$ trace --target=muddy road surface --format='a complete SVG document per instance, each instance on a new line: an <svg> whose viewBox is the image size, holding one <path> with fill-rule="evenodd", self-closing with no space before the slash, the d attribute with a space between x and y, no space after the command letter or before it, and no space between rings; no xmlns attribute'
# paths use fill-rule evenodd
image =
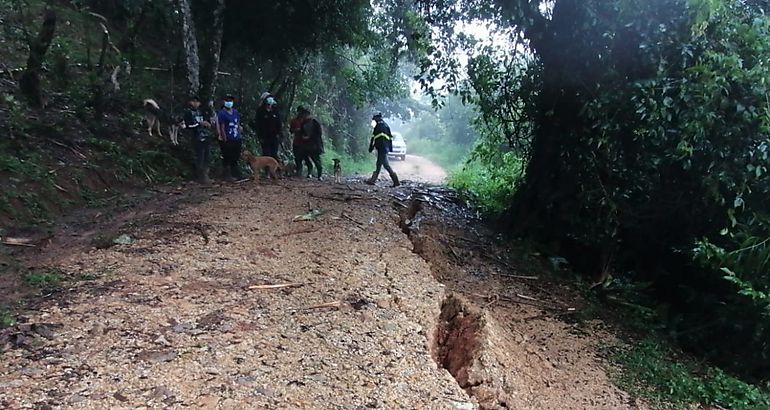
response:
<svg viewBox="0 0 770 410"><path fill-rule="evenodd" d="M7 409L446 409L638 409L639 403L609 382L603 349L620 343L602 324L569 319L583 305L577 292L549 279L536 261L527 266L506 258L509 254L450 191L408 184L398 189L365 186L360 179L341 184L302 180L281 180L276 183L167 187L130 206L111 210L87 210L66 221L36 248L14 248L14 256L28 267L54 269L71 279L22 310L17 325L0 331L0 408ZM412 157L404 165L426 162Z"/></svg>
<svg viewBox="0 0 770 410"><path fill-rule="evenodd" d="M440 184L444 183L447 176L447 172L443 168L424 157L413 155L407 155L405 161L395 160L390 160L390 164L398 175L400 179L433 184Z"/></svg>

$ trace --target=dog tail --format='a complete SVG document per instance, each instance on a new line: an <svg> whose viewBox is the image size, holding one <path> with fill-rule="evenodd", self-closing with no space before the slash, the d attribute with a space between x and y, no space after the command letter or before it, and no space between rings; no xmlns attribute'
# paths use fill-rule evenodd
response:
<svg viewBox="0 0 770 410"><path fill-rule="evenodd" d="M144 107L149 111L153 113L156 113L160 111L160 108L157 102L153 99L144 99L143 102Z"/></svg>

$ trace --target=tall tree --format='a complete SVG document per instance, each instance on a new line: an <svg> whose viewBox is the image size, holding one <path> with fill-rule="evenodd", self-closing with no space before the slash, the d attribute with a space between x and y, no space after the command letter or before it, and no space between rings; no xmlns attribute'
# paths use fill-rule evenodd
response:
<svg viewBox="0 0 770 410"><path fill-rule="evenodd" d="M189 95L197 94L200 90L200 62L197 35L195 24L190 3L190 0L179 0L178 3L182 27L182 39L185 56L185 64L187 76L187 87Z"/></svg>
<svg viewBox="0 0 770 410"><path fill-rule="evenodd" d="M44 12L42 25L37 37L29 40L29 54L26 67L20 79L20 88L22 92L33 106L38 108L44 105L40 81L40 74L45 56L49 48L54 36L56 25L56 13L51 9L47 8Z"/></svg>

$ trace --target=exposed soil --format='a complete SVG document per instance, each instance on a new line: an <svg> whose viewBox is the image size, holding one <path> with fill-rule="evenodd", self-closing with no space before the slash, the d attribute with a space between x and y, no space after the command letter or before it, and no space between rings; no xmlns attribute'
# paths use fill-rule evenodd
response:
<svg viewBox="0 0 770 410"><path fill-rule="evenodd" d="M72 282L47 298L31 304L19 318L20 324L0 332L0 408L118 408L435 409L617 409L638 407L628 395L611 384L600 352L608 345L621 343L599 323L580 323L570 318L582 305L575 291L549 279L535 259L521 267L507 258L509 252L449 191L412 185L400 189L368 188L359 181L338 184L282 179L277 184L236 184L161 190L112 211L85 211L67 221L36 247L12 250L25 267L55 267L73 278L88 275L96 280ZM111 239L126 234L129 243L113 244Z"/></svg>

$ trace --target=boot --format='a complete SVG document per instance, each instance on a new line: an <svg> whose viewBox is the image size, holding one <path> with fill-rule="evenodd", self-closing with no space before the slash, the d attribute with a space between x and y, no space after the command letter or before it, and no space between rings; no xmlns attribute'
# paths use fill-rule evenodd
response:
<svg viewBox="0 0 770 410"><path fill-rule="evenodd" d="M202 167L202 172L200 182L207 185L211 183L212 182L209 176L209 167L207 166Z"/></svg>
<svg viewBox="0 0 770 410"><path fill-rule="evenodd" d="M393 184L392 186L394 187L398 187L400 184L397 174L393 173L391 173L390 176L392 180Z"/></svg>
<svg viewBox="0 0 770 410"><path fill-rule="evenodd" d="M366 180L365 183L369 185L375 185L379 175L379 172L374 171L370 179Z"/></svg>
<svg viewBox="0 0 770 410"><path fill-rule="evenodd" d="M232 164L231 167L231 173L232 177L236 180L238 180L242 179L242 176L239 168L237 164Z"/></svg>
<svg viewBox="0 0 770 410"><path fill-rule="evenodd" d="M223 169L223 179L228 182L232 182L234 180L232 176L231 171L229 166L224 166Z"/></svg>

